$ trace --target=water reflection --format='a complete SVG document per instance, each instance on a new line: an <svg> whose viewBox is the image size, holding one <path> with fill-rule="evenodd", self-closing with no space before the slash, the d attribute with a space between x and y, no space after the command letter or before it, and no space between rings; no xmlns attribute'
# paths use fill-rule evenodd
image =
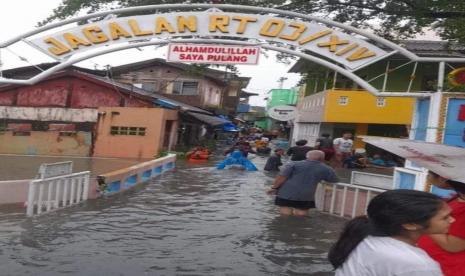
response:
<svg viewBox="0 0 465 276"><path fill-rule="evenodd" d="M218 171L209 164L193 165L180 162L177 171L158 178L151 183L120 195L88 202L80 206L26 220L21 210L16 212L6 211L0 212L0 251L1 275L203 275L332 275L331 268L325 259L326 253L340 226L341 220L314 212L309 219L279 217L273 204L273 199L264 193L273 179L262 172L243 172L232 170ZM253 160L259 168L263 167L264 159L258 157Z"/></svg>

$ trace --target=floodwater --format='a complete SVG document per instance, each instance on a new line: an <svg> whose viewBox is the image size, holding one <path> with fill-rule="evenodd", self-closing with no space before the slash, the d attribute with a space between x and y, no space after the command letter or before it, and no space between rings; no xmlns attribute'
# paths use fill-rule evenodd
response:
<svg viewBox="0 0 465 276"><path fill-rule="evenodd" d="M87 202L81 205L30 219L26 218L22 209L0 209L0 275L42 275L46 276L61 275L228 275L333 275L331 267L326 260L326 254L344 220L313 211L310 218L279 217L273 204L273 198L264 194L273 179L262 172L246 172L234 170L219 171L213 168L213 163L203 164L189 164L179 161L175 172L170 172L144 185L140 185L133 190L119 195ZM257 156L252 161L262 169L265 159Z"/></svg>
<svg viewBox="0 0 465 276"><path fill-rule="evenodd" d="M40 165L44 163L51 163L69 161L73 161L73 172L91 171L92 177L105 173L134 165L148 160L138 159L103 158L93 157L77 157L69 156L65 157L55 156L19 155L0 154L0 180L11 180L32 179L37 176Z"/></svg>

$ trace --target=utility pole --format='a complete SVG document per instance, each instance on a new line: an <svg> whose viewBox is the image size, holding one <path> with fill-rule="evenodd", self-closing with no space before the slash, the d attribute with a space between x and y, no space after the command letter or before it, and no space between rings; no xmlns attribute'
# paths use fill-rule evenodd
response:
<svg viewBox="0 0 465 276"><path fill-rule="evenodd" d="M278 80L280 90L281 88L282 90L284 82L289 78L286 77L280 77Z"/></svg>

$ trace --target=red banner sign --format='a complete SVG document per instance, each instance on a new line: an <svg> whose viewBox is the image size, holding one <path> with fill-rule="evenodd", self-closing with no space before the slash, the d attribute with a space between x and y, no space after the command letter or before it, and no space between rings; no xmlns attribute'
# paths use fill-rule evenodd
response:
<svg viewBox="0 0 465 276"><path fill-rule="evenodd" d="M261 48L257 46L238 46L224 45L202 44L170 44L168 48L168 54L167 61L174 62L199 63L218 64L230 64L253 65L257 65Z"/></svg>

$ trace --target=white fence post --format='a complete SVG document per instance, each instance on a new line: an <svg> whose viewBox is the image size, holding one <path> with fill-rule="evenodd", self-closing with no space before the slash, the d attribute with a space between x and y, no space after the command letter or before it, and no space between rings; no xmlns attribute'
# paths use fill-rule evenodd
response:
<svg viewBox="0 0 465 276"><path fill-rule="evenodd" d="M57 180L56 181L56 186L54 203L54 207L55 209L59 208L59 202L60 188L62 184L63 179L59 179Z"/></svg>
<svg viewBox="0 0 465 276"><path fill-rule="evenodd" d="M68 186L70 185L68 185L70 180L71 179L67 178L63 180L63 187L64 185L63 194L62 207L66 207L68 205L67 203L68 197L67 199L68 193L68 189L69 191Z"/></svg>
<svg viewBox="0 0 465 276"><path fill-rule="evenodd" d="M343 191L343 195L341 207L340 216L343 217L345 212L345 207L347 194L347 190L348 190L347 186L344 186Z"/></svg>
<svg viewBox="0 0 465 276"><path fill-rule="evenodd" d="M70 201L70 205L73 205L74 204L75 196L75 184L76 180L75 178L71 178L71 184Z"/></svg>
<svg viewBox="0 0 465 276"><path fill-rule="evenodd" d="M27 216L32 216L34 212L34 202L36 195L35 196L36 190L36 186L34 182L33 181L29 183L28 197L27 202Z"/></svg>
<svg viewBox="0 0 465 276"><path fill-rule="evenodd" d="M90 182L90 178L88 177L84 177L83 179L84 183L83 192L83 199L84 201L88 199L89 189Z"/></svg>

